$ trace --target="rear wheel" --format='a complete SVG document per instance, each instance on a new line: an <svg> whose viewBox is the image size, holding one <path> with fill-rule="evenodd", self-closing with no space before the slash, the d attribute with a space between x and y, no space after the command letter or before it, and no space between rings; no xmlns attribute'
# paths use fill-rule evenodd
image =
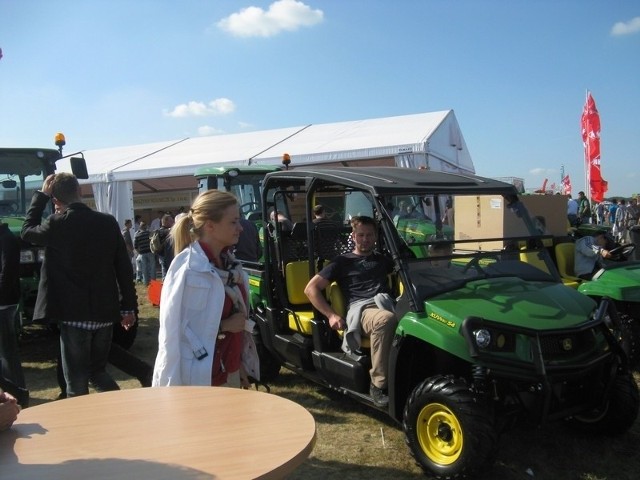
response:
<svg viewBox="0 0 640 480"><path fill-rule="evenodd" d="M571 424L581 430L597 433L612 434L624 433L634 424L638 414L640 403L640 397L637 384L630 373L621 373L616 376L608 398L604 404L580 415L576 415L570 419Z"/></svg>
<svg viewBox="0 0 640 480"><path fill-rule="evenodd" d="M425 380L414 389L405 406L403 425L406 440L412 455L425 472L438 478L462 478L490 467L497 449L497 434L489 411L479 397L471 391L464 380L450 376L435 376Z"/></svg>

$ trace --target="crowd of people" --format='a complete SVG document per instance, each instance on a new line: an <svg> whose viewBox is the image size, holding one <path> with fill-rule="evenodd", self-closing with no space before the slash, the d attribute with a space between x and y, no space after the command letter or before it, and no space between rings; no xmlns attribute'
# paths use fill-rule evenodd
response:
<svg viewBox="0 0 640 480"><path fill-rule="evenodd" d="M567 218L570 226L575 227L581 224L591 224L611 227L611 233L616 240L621 243L632 243L629 234L629 230L635 226L640 225L640 208L637 203L637 198L633 198L628 201L623 198L600 202L590 202L583 191L579 191L577 199L574 199L569 195L567 206Z"/></svg>
<svg viewBox="0 0 640 480"><path fill-rule="evenodd" d="M174 216L165 213L147 225L138 218L125 220L122 230L114 217L93 210L83 203L77 178L69 173L48 175L40 189L34 193L21 233L23 240L45 248L33 320L50 322L59 334L58 379L62 398L89 394L90 385L97 391L118 390L119 386L107 371L106 364L110 363L140 380L142 386L203 385L246 387L259 376L259 362L252 335L253 325L248 314L248 278L233 251L250 261L257 261L262 254L257 229L241 221L238 200L232 194L215 190L201 194L187 212ZM29 399L18 351L16 326L20 291L19 274L20 240L2 223L0 229L0 389L0 430L10 428L22 408L27 407ZM152 366L132 355L117 342L118 333L137 328L138 303L135 282L148 285L159 268L164 282L160 312L159 346L156 363ZM192 357L185 362L184 342L190 345ZM51 203L55 212L47 217L47 208Z"/></svg>

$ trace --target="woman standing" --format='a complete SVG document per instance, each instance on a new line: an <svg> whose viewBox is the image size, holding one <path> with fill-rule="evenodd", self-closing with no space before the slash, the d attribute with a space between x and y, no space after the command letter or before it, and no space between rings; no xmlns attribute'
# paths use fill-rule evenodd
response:
<svg viewBox="0 0 640 480"><path fill-rule="evenodd" d="M249 386L248 376L242 367L241 358L245 342L249 341L255 353L255 346L250 333L252 324L247 315L248 277L231 252L242 230L237 199L232 194L216 190L211 190L198 195L186 216L178 220L171 232L176 255L169 268L161 291L160 310L159 348L154 369L153 386L188 385L208 385ZM255 376L256 372L247 372Z"/></svg>

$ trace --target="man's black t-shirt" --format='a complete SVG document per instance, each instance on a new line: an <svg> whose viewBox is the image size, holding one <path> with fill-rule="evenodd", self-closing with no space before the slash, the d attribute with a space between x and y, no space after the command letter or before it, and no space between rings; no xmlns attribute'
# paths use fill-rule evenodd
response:
<svg viewBox="0 0 640 480"><path fill-rule="evenodd" d="M393 272L393 262L382 254L375 252L367 256L358 255L351 252L336 257L332 262L319 272L319 275L329 281L337 281L346 303L349 307L354 301L373 298L377 293L390 293L388 284L387 275Z"/></svg>

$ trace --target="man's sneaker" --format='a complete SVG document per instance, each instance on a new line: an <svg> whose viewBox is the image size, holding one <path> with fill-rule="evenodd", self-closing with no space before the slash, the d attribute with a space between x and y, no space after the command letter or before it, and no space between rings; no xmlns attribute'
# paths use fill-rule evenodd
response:
<svg viewBox="0 0 640 480"><path fill-rule="evenodd" d="M389 399L387 394L385 393L383 389L379 388L372 384L370 386L370 395L372 399L374 404L378 407L384 407L388 406Z"/></svg>

